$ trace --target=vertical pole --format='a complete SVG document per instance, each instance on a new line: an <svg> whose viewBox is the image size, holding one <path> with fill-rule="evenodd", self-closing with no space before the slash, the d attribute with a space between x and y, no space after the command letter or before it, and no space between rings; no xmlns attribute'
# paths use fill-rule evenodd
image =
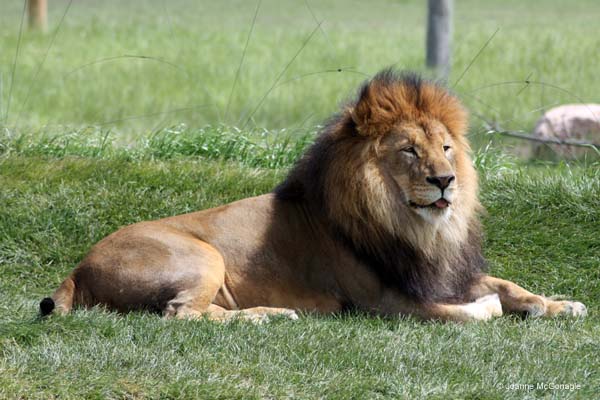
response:
<svg viewBox="0 0 600 400"><path fill-rule="evenodd" d="M30 29L34 29L38 30L45 31L47 27L47 0L26 0L28 3L28 17L29 25Z"/></svg>
<svg viewBox="0 0 600 400"><path fill-rule="evenodd" d="M452 18L453 0L428 0L428 23L426 43L427 50L426 59L427 67L435 69L440 78L447 80L450 72L451 45L452 29Z"/></svg>

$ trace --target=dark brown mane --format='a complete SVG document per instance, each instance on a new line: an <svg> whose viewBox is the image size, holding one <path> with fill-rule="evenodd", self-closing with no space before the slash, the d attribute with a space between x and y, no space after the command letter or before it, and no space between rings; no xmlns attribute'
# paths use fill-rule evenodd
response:
<svg viewBox="0 0 600 400"><path fill-rule="evenodd" d="M375 136L382 134L381 130L398 119L423 118L431 115L443 122L458 135L465 129L465 114L457 100L441 87L423 80L414 74L401 75L387 69L361 87L357 99L329 121L316 140L291 171L286 180L275 189L278 199L303 203L310 210L310 214L329 230L331 236L353 253L355 257L378 275L382 283L418 301L462 301L458 293L466 293L467 286L483 271L485 262L481 254L479 224L476 218L469 222L467 239L451 252L433 256L410 244L401 233L392 231L374 216L369 194L359 193L367 190L363 182L370 178L364 175L365 154L373 145ZM449 103L445 109L442 103Z"/></svg>

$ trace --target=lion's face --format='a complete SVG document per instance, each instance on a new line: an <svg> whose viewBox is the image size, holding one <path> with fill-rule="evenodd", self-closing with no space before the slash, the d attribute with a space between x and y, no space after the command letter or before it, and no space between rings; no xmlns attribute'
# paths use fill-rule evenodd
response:
<svg viewBox="0 0 600 400"><path fill-rule="evenodd" d="M458 182L456 171L455 153L458 149L446 127L438 121L430 120L425 122L405 122L397 125L386 135L381 140L378 153L384 170L399 190L406 207L426 220L434 223L450 216L457 198Z"/></svg>
<svg viewBox="0 0 600 400"><path fill-rule="evenodd" d="M379 74L362 86L357 101L349 103L340 115L327 127L305 160L313 160L317 168L308 169L304 162L298 170L304 185L312 188L311 192L323 194L316 199L324 205L329 219L337 224L340 231L354 240L383 240L388 237L400 238L425 254L456 253L468 236L470 227L477 224L477 212L480 208L477 196L477 175L470 158L467 137L467 113L458 99L440 85L422 80L414 76L398 76L389 71Z"/></svg>

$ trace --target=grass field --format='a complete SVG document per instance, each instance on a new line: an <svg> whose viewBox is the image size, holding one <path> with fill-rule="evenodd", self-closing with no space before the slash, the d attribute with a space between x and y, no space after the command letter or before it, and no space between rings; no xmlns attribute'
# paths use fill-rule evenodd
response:
<svg viewBox="0 0 600 400"><path fill-rule="evenodd" d="M262 0L245 54L245 47L256 8L256 1L232 0L215 2L186 0L169 1L157 0L74 2L59 25L69 1L55 0L50 6L50 25L48 35L23 32L13 86L12 69L17 45L22 3L5 1L0 19L0 49L1 104L4 126L26 132L66 126L97 125L114 129L122 140L181 122L196 128L205 124L295 130L310 129L337 108L338 103L352 95L360 82L383 67L393 65L403 69L423 70L426 8L421 0L336 1ZM454 88L473 112L473 131L483 130L480 118L500 122L504 128L528 131L545 108L564 102L597 102L600 91L596 68L600 47L596 17L600 12L600 3L593 0L564 1L545 0L542 5L516 0L494 1L461 0L456 2L453 64L450 81L453 86L497 29L496 35ZM236 75L243 53L244 57L237 82ZM543 86L537 81L560 87ZM154 57L141 59L128 56Z"/></svg>
<svg viewBox="0 0 600 400"><path fill-rule="evenodd" d="M600 238L598 234L600 179L598 164L581 167L523 167L496 153L479 153L475 159L482 173L482 197L486 208L486 253L494 275L513 280L536 292L576 298L589 306L590 316L585 320L522 320L508 316L489 323L463 325L422 323L412 320L382 320L360 315L321 317L306 315L296 322L280 320L260 326L242 323L222 325L205 321L187 322L162 320L157 316L145 314L118 315L100 310L84 311L43 321L36 319L37 302L56 287L92 244L121 225L191 211L269 191L283 176L289 164L275 145L261 154L225 161L217 160L230 145L227 140L212 147L222 152L205 153L203 158L190 157L186 147L164 153L108 149L101 153L82 142L61 153L60 147L7 146L0 160L0 261L2 268L0 292L0 398L192 398L470 398L593 398L600 387L599 291ZM581 385L577 390L511 389L511 384ZM270 160L280 160L277 168L258 168L251 165L269 165ZM284 151L291 160L300 150L290 146Z"/></svg>
<svg viewBox="0 0 600 400"><path fill-rule="evenodd" d="M14 81L12 75L22 3L3 1L0 17L0 334L0 399L159 398L325 398L329 399L426 398L452 399L597 398L600 391L600 212L600 163L525 164L499 151L498 143L485 136L480 118L499 121L505 128L528 131L543 108L558 102L598 101L597 63L600 52L597 25L600 3L591 0L531 2L456 0L454 60L450 82L456 82L483 45L499 27L499 31L454 88L472 111L472 138L476 143L475 161L481 177L481 195L485 208L485 252L492 274L514 281L537 293L564 295L587 304L590 316L583 320L524 320L508 315L488 323L459 325L379 319L357 314L322 317L304 314L299 321L276 320L260 326L239 322L224 325L205 321L169 321L144 313L119 315L99 309L77 311L67 317L37 318L38 300L50 294L96 241L123 225L206 208L272 190L312 139L319 123L368 75L387 65L422 70L425 6L421 1L262 1L237 82L236 74L257 4L252 1L119 1L73 2L55 37L54 33L69 1L51 1L49 34L23 33ZM556 85L524 84L524 79Z"/></svg>

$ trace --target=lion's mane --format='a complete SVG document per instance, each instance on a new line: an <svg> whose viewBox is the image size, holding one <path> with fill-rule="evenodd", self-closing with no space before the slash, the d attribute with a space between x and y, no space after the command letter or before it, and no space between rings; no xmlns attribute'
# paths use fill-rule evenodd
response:
<svg viewBox="0 0 600 400"><path fill-rule="evenodd" d="M308 211L310 216L326 226L331 236L348 249L370 269L378 275L382 283L420 302L436 301L461 302L469 286L483 270L485 263L481 253L480 225L478 221L477 177L468 154L470 149L464 135L467 128L467 114L457 98L441 85L423 80L415 74L399 74L391 70L384 70L363 85L356 99L350 102L326 124L314 143L292 169L287 178L275 191L279 199L301 203ZM456 174L460 189L456 210L438 226L422 221L405 205L376 158L378 140L396 124L404 121L423 122L434 119L445 125L453 138L456 157Z"/></svg>

